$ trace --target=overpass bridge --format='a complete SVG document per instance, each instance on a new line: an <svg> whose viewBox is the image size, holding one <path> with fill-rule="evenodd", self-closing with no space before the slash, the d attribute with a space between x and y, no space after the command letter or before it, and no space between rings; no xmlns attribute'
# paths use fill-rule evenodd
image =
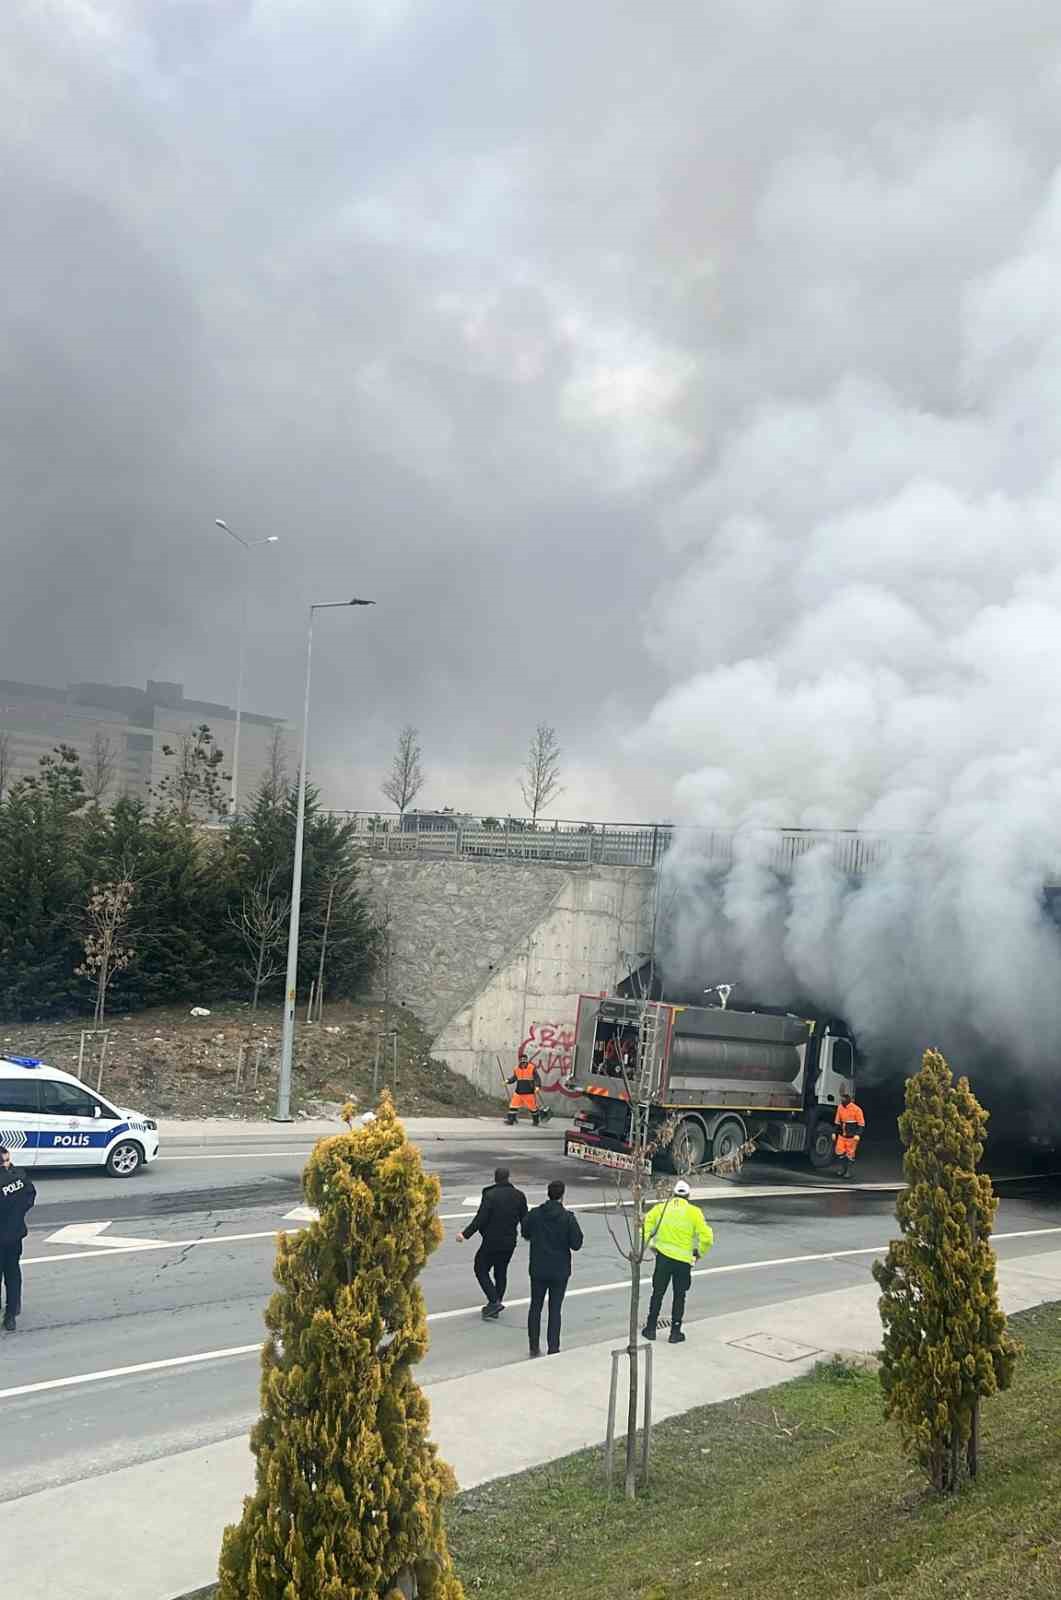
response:
<svg viewBox="0 0 1061 1600"><path fill-rule="evenodd" d="M809 852L823 849L849 884L856 885L913 839L910 834L791 828L731 831L657 824L499 818L442 813L407 814L404 819L363 812L332 812L350 825L366 891L385 930L384 997L415 1010L432 1037L432 1053L487 1092L500 1089L497 1059L510 1063L520 1046L539 1048L545 1091L562 1100L578 994L612 989L628 981L652 943L659 868L671 852L688 850L691 872L699 861L717 865L719 877L751 847L751 858L786 878ZM1043 873L1042 905L1048 916L1061 922L1061 876Z"/></svg>

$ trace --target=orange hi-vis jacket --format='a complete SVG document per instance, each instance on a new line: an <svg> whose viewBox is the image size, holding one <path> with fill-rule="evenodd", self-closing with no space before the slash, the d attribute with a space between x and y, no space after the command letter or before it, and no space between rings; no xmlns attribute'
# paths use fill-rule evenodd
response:
<svg viewBox="0 0 1061 1600"><path fill-rule="evenodd" d="M837 1156L853 1160L857 1152L859 1140L865 1128L865 1117L860 1107L852 1100L847 1106L841 1105L837 1107L835 1122L837 1129L835 1148Z"/></svg>
<svg viewBox="0 0 1061 1600"><path fill-rule="evenodd" d="M536 1095L538 1084L538 1076L533 1063L519 1061L516 1066L513 1079L508 1080L514 1087L509 1106L509 1110L525 1110L534 1112L538 1110Z"/></svg>

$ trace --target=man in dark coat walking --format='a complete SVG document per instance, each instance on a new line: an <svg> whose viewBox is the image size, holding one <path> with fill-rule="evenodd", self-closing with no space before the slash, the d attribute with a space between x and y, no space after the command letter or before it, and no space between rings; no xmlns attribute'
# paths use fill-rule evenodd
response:
<svg viewBox="0 0 1061 1600"><path fill-rule="evenodd" d="M499 1166L494 1173L494 1184L483 1189L478 1210L473 1220L457 1237L462 1242L478 1233L482 1240L473 1262L475 1275L487 1301L482 1311L483 1319L495 1320L503 1309L509 1263L516 1247L519 1227L529 1212L525 1195L511 1184L509 1168Z"/></svg>
<svg viewBox="0 0 1061 1600"><path fill-rule="evenodd" d="M560 1180L553 1180L548 1186L546 1202L530 1211L522 1223L522 1232L530 1244L531 1301L528 1316L530 1357L540 1356L540 1328L543 1305L548 1295L547 1350L549 1354L559 1353L562 1305L572 1268L571 1255L582 1247L583 1235L577 1219L562 1203L566 1185Z"/></svg>
<svg viewBox="0 0 1061 1600"><path fill-rule="evenodd" d="M6 1146L0 1146L0 1275L3 1281L5 1299L3 1325L4 1331L15 1332L17 1316L21 1313L22 1278L21 1267L22 1243L27 1234L26 1215L35 1203L36 1193L34 1186L23 1172L13 1166L10 1152Z"/></svg>

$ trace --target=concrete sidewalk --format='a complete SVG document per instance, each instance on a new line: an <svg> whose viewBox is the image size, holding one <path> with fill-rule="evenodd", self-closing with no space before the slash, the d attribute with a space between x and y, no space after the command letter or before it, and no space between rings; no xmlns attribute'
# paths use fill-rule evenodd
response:
<svg viewBox="0 0 1061 1600"><path fill-rule="evenodd" d="M213 1582L223 1527L239 1516L242 1496L253 1488L253 1464L245 1435L28 1497L0 1506L6 1584L24 1600L44 1600L54 1589L58 1568L42 1554L53 1549L61 1561L61 1587L70 1600L172 1600ZM434 1435L464 1488L526 1469L603 1441L611 1351L622 1343L619 1333L606 1342L426 1386L432 1409ZM876 1285L868 1280L859 1286L687 1323L689 1342L680 1347L657 1343L654 1354L654 1414L655 1420L768 1387L809 1370L829 1354L874 1351L881 1341ZM1009 1313L1061 1297L1061 1249L998 1264L1002 1302Z"/></svg>
<svg viewBox="0 0 1061 1600"><path fill-rule="evenodd" d="M320 1138L343 1132L344 1124L338 1119L299 1119L290 1123L267 1121L242 1121L218 1118L197 1120L163 1119L159 1121L160 1143L164 1146L189 1146L223 1142L254 1142L264 1144L311 1144ZM417 1144L429 1144L433 1141L458 1139L497 1140L516 1138L522 1141L562 1144L564 1131L568 1125L566 1120L556 1116L549 1125L537 1128L523 1123L514 1129L506 1126L500 1109L496 1117L402 1117L401 1121L409 1138Z"/></svg>

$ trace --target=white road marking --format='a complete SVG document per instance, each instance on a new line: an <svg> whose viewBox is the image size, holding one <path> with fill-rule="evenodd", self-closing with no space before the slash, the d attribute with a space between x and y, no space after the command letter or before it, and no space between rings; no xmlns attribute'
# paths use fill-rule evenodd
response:
<svg viewBox="0 0 1061 1600"><path fill-rule="evenodd" d="M307 1205L300 1205L285 1214L283 1220L291 1220L309 1223L318 1220L319 1212L314 1208Z"/></svg>
<svg viewBox="0 0 1061 1600"><path fill-rule="evenodd" d="M50 1264L73 1260L103 1260L129 1254L162 1250L180 1250L196 1247L262 1239L274 1239L281 1228L275 1227L262 1231L231 1235L216 1235L195 1239L135 1242L119 1245L109 1252L96 1249L37 1257L27 1257L22 1260L21 1266Z"/></svg>
<svg viewBox="0 0 1061 1600"><path fill-rule="evenodd" d="M54 1390L152 1371L157 1371L231 1357L247 1355L261 1350L261 1343L154 1361L13 1387L0 1392L0 1399Z"/></svg>
<svg viewBox="0 0 1061 1600"><path fill-rule="evenodd" d="M0 1400L149 1372L168 1370L210 1361L261 1353L261 1342L252 1344L151 1361L123 1367L37 1382L0 1390ZM879 1245L765 1260L735 1263L694 1270L694 1278L791 1266L881 1254L888 1248L887 1241ZM606 1283L577 1287L568 1291L567 1299L623 1290L629 1288L629 1278ZM479 1305L427 1314L427 1323L440 1322L479 1315L483 1306ZM1061 1226L992 1235L998 1241L1060 1234ZM515 1309L529 1305L529 1297L506 1300L506 1308ZM641 1278L642 1287L648 1286L652 1279Z"/></svg>
<svg viewBox="0 0 1061 1600"><path fill-rule="evenodd" d="M313 1146L299 1147L285 1147L273 1150L267 1149L248 1152L220 1153L182 1154L159 1156L152 1166L156 1167L173 1161L210 1161L260 1159L275 1159L282 1156L307 1155L312 1154Z"/></svg>
<svg viewBox="0 0 1061 1600"><path fill-rule="evenodd" d="M165 1241L134 1239L111 1236L103 1237L104 1231L110 1228L111 1221L96 1221L64 1226L44 1240L45 1244L80 1245L91 1244L109 1249L139 1249L146 1245L163 1246Z"/></svg>
<svg viewBox="0 0 1061 1600"><path fill-rule="evenodd" d="M275 1238L279 1232L299 1232L299 1228L286 1229L278 1225L265 1230L234 1234L217 1234L195 1239L106 1241L112 1245L110 1254L117 1256L142 1252L173 1249L180 1250L196 1247ZM22 1267L76 1260L102 1260L108 1252L92 1249L37 1257L24 1257L21 1263ZM460 1220L471 1214L466 1212L441 1216L438 1220ZM43 1243L53 1242L49 1239Z"/></svg>

